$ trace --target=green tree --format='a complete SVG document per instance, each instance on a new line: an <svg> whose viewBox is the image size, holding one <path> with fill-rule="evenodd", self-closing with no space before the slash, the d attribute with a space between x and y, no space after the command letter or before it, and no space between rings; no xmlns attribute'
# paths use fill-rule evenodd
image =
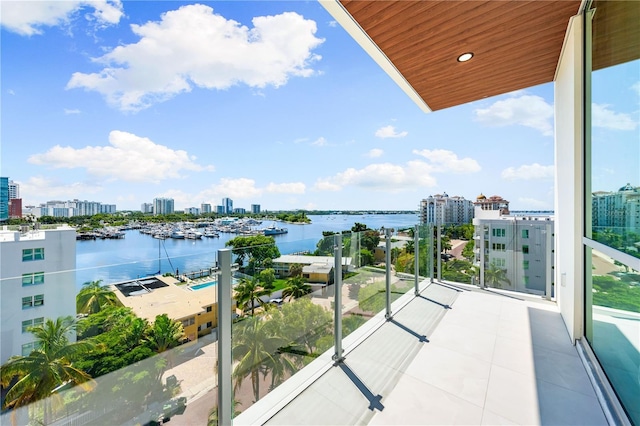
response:
<svg viewBox="0 0 640 426"><path fill-rule="evenodd" d="M180 322L170 319L167 314L157 315L149 331L147 339L158 353L164 352L165 350L173 348L179 344L184 335L183 327Z"/></svg>
<svg viewBox="0 0 640 426"><path fill-rule="evenodd" d="M316 245L316 249L313 255L320 256L333 256L334 244L334 238L335 232L327 231L322 232L323 237Z"/></svg>
<svg viewBox="0 0 640 426"><path fill-rule="evenodd" d="M317 340L326 335L330 335L333 321L331 313L321 306L314 303L308 298L294 300L296 301L283 305L279 322L281 325L282 334L285 339L290 342L288 349L301 350L309 354L315 354Z"/></svg>
<svg viewBox="0 0 640 426"><path fill-rule="evenodd" d="M237 260L240 265L244 264L245 259L248 260L248 272L253 272L262 266L265 260L278 258L280 253L273 237L260 235L254 236L244 236L236 237L226 242L225 246L233 248L233 253L237 256Z"/></svg>
<svg viewBox="0 0 640 426"><path fill-rule="evenodd" d="M375 260L375 257L371 250L364 248L360 250L360 258L361 266L365 266L374 264Z"/></svg>
<svg viewBox="0 0 640 426"><path fill-rule="evenodd" d="M485 284L498 288L502 288L502 285L506 283L506 284L511 285L510 281L506 275L506 270L499 268L496 264L492 262L488 269L485 269Z"/></svg>
<svg viewBox="0 0 640 426"><path fill-rule="evenodd" d="M260 399L260 374L266 375L272 373L272 383L276 383L288 371L295 371L295 365L285 356L281 356L279 349L287 344L286 340L277 334L278 328L275 323L258 316L249 318L239 323L234 333L232 344L232 357L237 362L232 374L235 382L235 389L238 390L246 377L250 377L255 402Z"/></svg>
<svg viewBox="0 0 640 426"><path fill-rule="evenodd" d="M276 279L275 274L275 270L272 268L267 268L259 273L258 278L259 282L262 283L264 288L268 290L272 290L274 288L274 284Z"/></svg>
<svg viewBox="0 0 640 426"><path fill-rule="evenodd" d="M36 349L26 356L18 356L10 358L0 369L0 383L5 388L9 388L4 401L4 408L15 408L33 403L44 399L43 420L45 424L49 424L52 414L52 398L55 405L63 404L62 398L52 391L65 383L82 386L86 390L91 390L95 385L88 374L74 366L74 361L83 355L94 349L94 345L89 341L69 342L69 335L75 327L75 323L72 317L60 317L55 320L48 319L41 325L32 327L28 330L36 337Z"/></svg>
<svg viewBox="0 0 640 426"><path fill-rule="evenodd" d="M234 288L234 299L243 312L249 309L251 310L251 316L254 316L256 304L261 305L263 300L261 298L270 294L269 290L267 290L260 286L260 281L255 277L253 278L241 278L239 283Z"/></svg>
<svg viewBox="0 0 640 426"><path fill-rule="evenodd" d="M302 276L295 276L287 280L287 287L283 288L282 295L284 299L289 298L289 300L302 297L310 292L311 292L311 286L306 282Z"/></svg>
<svg viewBox="0 0 640 426"><path fill-rule="evenodd" d="M380 235L377 231L371 230L367 230L362 234L360 242L362 247L370 251L370 252L374 252L376 248L380 242Z"/></svg>
<svg viewBox="0 0 640 426"><path fill-rule="evenodd" d="M298 263L294 263L289 266L289 275L292 277L301 276L303 273L303 265Z"/></svg>
<svg viewBox="0 0 640 426"><path fill-rule="evenodd" d="M77 313L83 313L90 314L98 312L106 306L116 306L120 304L114 292L107 287L101 285L102 280L98 280L84 283L82 288L76 297Z"/></svg>

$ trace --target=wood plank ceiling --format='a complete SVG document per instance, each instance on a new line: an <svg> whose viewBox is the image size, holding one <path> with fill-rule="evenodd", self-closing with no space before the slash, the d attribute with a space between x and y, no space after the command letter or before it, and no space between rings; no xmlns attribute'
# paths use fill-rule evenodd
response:
<svg viewBox="0 0 640 426"><path fill-rule="evenodd" d="M549 1L545 0L468 0L421 0L388 1L382 0L339 0L342 5L387 57L432 110L438 110L552 81L570 17L578 14L580 0ZM458 55L472 51L475 57L467 62L457 62Z"/></svg>

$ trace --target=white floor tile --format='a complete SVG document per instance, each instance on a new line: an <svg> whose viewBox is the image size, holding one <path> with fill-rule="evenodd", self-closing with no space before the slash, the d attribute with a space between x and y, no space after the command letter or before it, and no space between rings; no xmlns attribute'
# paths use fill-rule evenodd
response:
<svg viewBox="0 0 640 426"><path fill-rule="evenodd" d="M513 371L496 365L493 365L491 370L485 408L486 409L498 415L508 419L513 419L516 423L526 425L536 425L540 424L540 417L538 405L538 395L536 383L534 378Z"/></svg>

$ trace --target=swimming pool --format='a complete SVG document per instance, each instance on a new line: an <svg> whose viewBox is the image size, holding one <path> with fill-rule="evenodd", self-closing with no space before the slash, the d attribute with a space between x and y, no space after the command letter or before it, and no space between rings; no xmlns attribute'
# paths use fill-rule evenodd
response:
<svg viewBox="0 0 640 426"><path fill-rule="evenodd" d="M192 290L199 290L217 284L217 281L209 281L211 282L207 282L195 285L190 286L188 287Z"/></svg>

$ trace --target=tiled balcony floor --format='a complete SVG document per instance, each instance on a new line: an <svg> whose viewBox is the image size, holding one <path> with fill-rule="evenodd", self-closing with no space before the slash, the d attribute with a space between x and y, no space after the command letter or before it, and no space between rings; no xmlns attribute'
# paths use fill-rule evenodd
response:
<svg viewBox="0 0 640 426"><path fill-rule="evenodd" d="M606 420L586 371L570 339L555 304L541 300L481 290L470 287L430 284L421 290L422 297L412 298L406 295L405 305L394 314L394 321L383 322L369 337L356 344L346 355L343 366L325 368L314 377L301 375L306 384L295 383L295 376L234 420L234 424L360 424L383 425L436 424L607 425Z"/></svg>

